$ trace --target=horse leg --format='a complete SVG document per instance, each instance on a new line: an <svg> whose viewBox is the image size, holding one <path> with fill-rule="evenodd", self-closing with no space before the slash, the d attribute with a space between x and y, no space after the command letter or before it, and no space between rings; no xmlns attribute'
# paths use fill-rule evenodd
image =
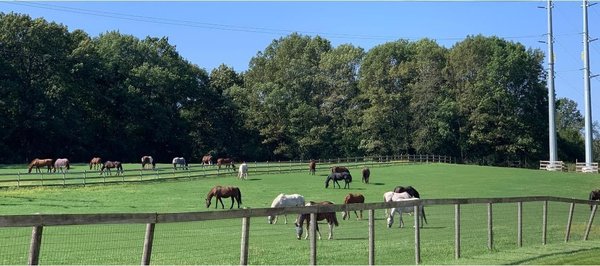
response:
<svg viewBox="0 0 600 266"><path fill-rule="evenodd" d="M230 209L232 209L234 205L235 201L235 197L233 195L231 198L231 205ZM239 201L238 203L238 209L239 207Z"/></svg>
<svg viewBox="0 0 600 266"><path fill-rule="evenodd" d="M328 221L329 230L329 234L328 238L329 240L333 239L333 223Z"/></svg>
<svg viewBox="0 0 600 266"><path fill-rule="evenodd" d="M284 215L284 224L285 224L289 223L287 221L287 215ZM277 215L276 218L277 220Z"/></svg>
<svg viewBox="0 0 600 266"><path fill-rule="evenodd" d="M217 204L215 204L215 208L217 208L218 204L218 202L220 202L222 206L222 209L224 209L224 205L222 200L221 197L217 196Z"/></svg>

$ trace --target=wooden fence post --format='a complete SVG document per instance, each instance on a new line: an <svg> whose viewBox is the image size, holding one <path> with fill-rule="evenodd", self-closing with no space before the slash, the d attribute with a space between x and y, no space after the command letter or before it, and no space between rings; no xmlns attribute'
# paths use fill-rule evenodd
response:
<svg viewBox="0 0 600 266"><path fill-rule="evenodd" d="M375 223L375 218L374 209L370 209L368 212L369 216L369 225L368 223L369 229L369 265L375 265L375 229L374 231Z"/></svg>
<svg viewBox="0 0 600 266"><path fill-rule="evenodd" d="M459 259L460 257L460 247L461 249L460 237L461 233L460 232L460 204L455 204L455 259Z"/></svg>
<svg viewBox="0 0 600 266"><path fill-rule="evenodd" d="M20 185L20 181L21 175L19 171L18 173L17 186L19 189Z"/></svg>
<svg viewBox="0 0 600 266"><path fill-rule="evenodd" d="M316 265L317 263L317 245L316 241L317 237L316 232L316 227L317 223L316 219L317 215L316 213L311 213L310 216L310 230L306 231L310 231L310 235L309 239L310 243L310 265Z"/></svg>
<svg viewBox="0 0 600 266"><path fill-rule="evenodd" d="M86 186L86 180L87 174L87 170L84 170L83 183L84 186Z"/></svg>
<svg viewBox="0 0 600 266"><path fill-rule="evenodd" d="M62 172L63 180L63 187L66 186L66 176L64 171Z"/></svg>
<svg viewBox="0 0 600 266"><path fill-rule="evenodd" d="M584 240L588 240L589 233L591 228L598 205L594 205L592 209L584 235L583 241Z"/></svg>
<svg viewBox="0 0 600 266"><path fill-rule="evenodd" d="M250 217L243 217L242 220L242 227L241 240L240 261L240 265L248 265L248 259L249 237Z"/></svg>
<svg viewBox="0 0 600 266"><path fill-rule="evenodd" d="M546 245L547 241L547 213L548 201L544 201L543 203L542 226L542 244L545 245Z"/></svg>
<svg viewBox="0 0 600 266"><path fill-rule="evenodd" d="M39 225L37 225L33 227L32 231L32 235L30 245L28 261L28 265L38 265L39 263L39 257L42 238L43 226Z"/></svg>
<svg viewBox="0 0 600 266"><path fill-rule="evenodd" d="M414 225L415 229L414 234L415 240L414 245L415 243L415 263L416 265L420 264L421 260L420 255L420 228L419 224L420 220L420 211L419 211L421 207L420 204L418 204L414 206Z"/></svg>
<svg viewBox="0 0 600 266"><path fill-rule="evenodd" d="M146 229L145 237L144 242L142 258L141 265L150 265L152 249L153 245L153 239L154 235L155 223L148 223Z"/></svg>
<svg viewBox="0 0 600 266"><path fill-rule="evenodd" d="M488 203L488 209L487 207L488 217L488 249L491 250L493 249L493 220L492 207L492 203Z"/></svg>
<svg viewBox="0 0 600 266"><path fill-rule="evenodd" d="M565 242L569 242L568 241L570 237L570 233L572 220L574 211L575 203L571 203L570 206L569 213L566 230L565 238Z"/></svg>
<svg viewBox="0 0 600 266"><path fill-rule="evenodd" d="M517 202L517 243L518 247L522 247L522 202Z"/></svg>

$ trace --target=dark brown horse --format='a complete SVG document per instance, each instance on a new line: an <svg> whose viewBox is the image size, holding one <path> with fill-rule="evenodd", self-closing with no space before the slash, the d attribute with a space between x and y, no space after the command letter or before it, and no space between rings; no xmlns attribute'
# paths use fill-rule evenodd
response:
<svg viewBox="0 0 600 266"><path fill-rule="evenodd" d="M404 187L402 186L398 186L393 190L395 193L399 193L406 192L411 196L415 198L421 198L418 191L414 188L411 186Z"/></svg>
<svg viewBox="0 0 600 266"><path fill-rule="evenodd" d="M222 187L224 186L216 186L211 189L207 195L206 200L206 207L208 208L210 207L212 198L216 196L215 208L218 208L218 203L221 203L223 210L224 206L222 198L227 198L231 197L232 203L230 209L232 209L235 201L236 201L239 209L242 202L242 196L240 191L238 187L228 186Z"/></svg>
<svg viewBox="0 0 600 266"><path fill-rule="evenodd" d="M345 172L350 173L349 169L347 167L339 166L333 166L331 169L331 173L341 173Z"/></svg>
<svg viewBox="0 0 600 266"><path fill-rule="evenodd" d="M118 161L106 161L103 165L100 171L100 175L104 174L103 173L106 168L108 172L111 176L112 174L111 169L116 167L117 173L115 174L119 175L123 173L123 170L122 163Z"/></svg>
<svg viewBox="0 0 600 266"><path fill-rule="evenodd" d="M329 235L328 239L333 239L333 226L339 226L339 224L335 212L329 212L327 213L319 213L315 216L317 221L327 220L329 227ZM303 232L303 225L306 220L307 235L306 233L305 239L307 239L309 235L308 232L310 232L309 228L310 224L310 214L299 214L297 220L295 224L296 229L297 239L300 240L302 236ZM316 205L330 205L335 203L329 201L319 202L312 202L311 200L307 206ZM316 230L319 239L321 239L321 235L319 231L318 224L317 222L316 226Z"/></svg>
<svg viewBox="0 0 600 266"><path fill-rule="evenodd" d="M595 190L590 192L589 199L591 201L600 201L600 188L599 190ZM594 209L593 208L592 204L591 206L590 204L590 210Z"/></svg>
<svg viewBox="0 0 600 266"><path fill-rule="evenodd" d="M212 160L212 156L207 154L208 155L203 156L202 159L202 166L207 165L213 165Z"/></svg>
<svg viewBox="0 0 600 266"><path fill-rule="evenodd" d="M235 170L235 167L233 159L229 158L218 158L217 161L217 165L219 170L220 170L222 165L225 165L225 168L228 169Z"/></svg>
<svg viewBox="0 0 600 266"><path fill-rule="evenodd" d="M350 193L345 197L344 202L344 204L359 203L364 203L365 201L364 196L361 194L356 194ZM342 219L345 220L347 217L349 220L349 212L344 210ZM360 216L358 215L356 211L354 211L355 214L358 220L362 219L363 215L362 216L363 212L364 211L360 210Z"/></svg>
<svg viewBox="0 0 600 266"><path fill-rule="evenodd" d="M102 159L99 157L96 157L92 158L89 164L90 168L91 171L93 167L94 170L98 170L98 168L101 168L102 163Z"/></svg>
<svg viewBox="0 0 600 266"><path fill-rule="evenodd" d="M309 172L311 175L315 175L316 169L316 161L311 159L309 163Z"/></svg>
<svg viewBox="0 0 600 266"><path fill-rule="evenodd" d="M369 183L370 171L371 170L367 167L366 167L362 169L362 182L366 183L367 184Z"/></svg>
<svg viewBox="0 0 600 266"><path fill-rule="evenodd" d="M35 167L36 167L36 173L41 172L40 167L47 167L47 172L51 172L51 170L53 166L53 159L41 159L35 158L37 159L32 160L30 164L28 166L28 173L31 173L32 168Z"/></svg>

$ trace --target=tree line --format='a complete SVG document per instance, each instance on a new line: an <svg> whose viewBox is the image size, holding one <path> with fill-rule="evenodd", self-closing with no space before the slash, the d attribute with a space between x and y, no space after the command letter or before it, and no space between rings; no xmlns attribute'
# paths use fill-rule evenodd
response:
<svg viewBox="0 0 600 266"><path fill-rule="evenodd" d="M367 51L349 43L335 47L326 39L293 33L275 40L252 58L246 71L238 72L225 64L209 71L184 59L166 37L140 39L114 30L93 37L81 30L69 31L66 26L25 15L0 12L0 163L22 163L37 157L66 157L74 161L86 161L94 156L134 163L144 154L165 162L176 156L183 156L194 164L206 153L246 160L305 159L371 155L416 154L442 154L456 157L463 162L496 165L517 161L534 164L548 157L548 127L546 75L543 65L544 53L498 37L468 36L448 49L429 39L411 41L402 39L378 45ZM572 99L558 99L559 157L564 160L583 159L582 117Z"/></svg>

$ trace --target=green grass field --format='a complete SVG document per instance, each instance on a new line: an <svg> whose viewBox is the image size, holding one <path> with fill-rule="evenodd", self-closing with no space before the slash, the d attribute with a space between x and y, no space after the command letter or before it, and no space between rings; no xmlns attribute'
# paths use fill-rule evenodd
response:
<svg viewBox="0 0 600 266"><path fill-rule="evenodd" d="M241 181L231 176L157 182L85 186L6 189L0 190L0 213L4 215L41 213L48 214L82 213L179 212L205 211L204 198L209 189L216 184L239 186L243 194L243 206L251 208L269 207L274 197L281 193L300 193L308 200L342 202L345 195L350 192L364 194L367 202L380 202L383 193L398 185L411 185L417 188L423 198L459 198L525 196L543 195L585 199L592 189L600 187L600 175L549 172L523 169L440 164L371 167L371 184L360 184L359 169L351 168L355 178L349 190L324 188L325 168L312 177L305 172L297 173L253 175L250 167L250 180ZM548 217L548 245L541 246L541 228L542 204L537 202L524 203L523 248L516 246L516 204L494 204L494 251L487 250L486 205L465 205L461 206L462 220L462 259L454 260L454 206L431 206L426 208L428 223L421 232L421 255L423 264L597 264L600 258L600 222L596 221L588 241L581 240L589 214L589 206L576 205L570 242L563 243L569 204L550 202ZM136 264L140 262L145 224L125 225L60 226L45 227L40 264ZM240 219L215 221L165 224L158 224L156 228L152 264L239 264L241 225ZM289 217L290 223L285 225L282 218L276 225L269 225L266 218L251 218L249 264L309 264L309 241L295 239L293 221L295 217ZM367 220L356 221L353 213L350 221L342 221L339 214L340 226L334 230L334 240L326 240L327 225L320 226L325 239L318 241L318 264L368 264L368 242ZM376 264L414 264L414 233L412 227L398 228L396 222L392 228L386 228L383 210L376 211ZM32 228L0 228L0 264L25 264ZM0 172L15 171L16 167L4 167ZM404 216L406 224L412 224L412 217Z"/></svg>

